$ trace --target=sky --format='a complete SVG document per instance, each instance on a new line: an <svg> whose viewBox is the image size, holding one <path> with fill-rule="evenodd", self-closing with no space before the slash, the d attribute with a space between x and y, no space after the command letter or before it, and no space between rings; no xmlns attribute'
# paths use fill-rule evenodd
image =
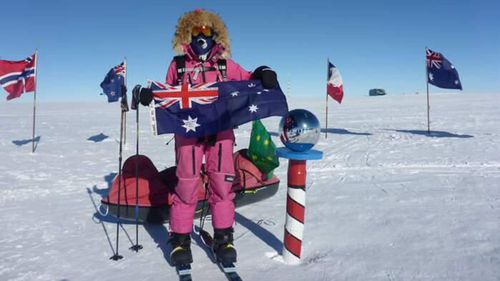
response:
<svg viewBox="0 0 500 281"><path fill-rule="evenodd" d="M148 79L164 81L167 67L174 55L171 44L177 20L186 12L200 7L218 13L227 25L231 41L232 58L250 72L261 65L271 66L277 73L280 84L287 95L301 97L318 97L326 95L327 58L338 67L344 82L345 98L367 96L370 88L383 88L391 95L426 93L425 62L425 47L440 52L455 65L459 73L465 94L488 93L500 93L500 2L493 0L483 1L457 0L305 1L266 0L242 1L128 1L27 0L2 2L0 59L21 60L39 49L37 101L104 101L99 84L112 66L119 64L126 56L128 65L128 85L130 89L137 84L145 84ZM429 86L431 93L458 92ZM24 96L14 102L31 101L31 97Z"/></svg>

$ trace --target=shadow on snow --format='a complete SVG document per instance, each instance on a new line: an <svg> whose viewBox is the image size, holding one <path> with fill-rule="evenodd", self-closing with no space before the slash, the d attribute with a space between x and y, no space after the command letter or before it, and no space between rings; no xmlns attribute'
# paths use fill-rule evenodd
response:
<svg viewBox="0 0 500 281"><path fill-rule="evenodd" d="M366 133L360 132L362 133L357 132L353 132L345 129L338 129L332 128L326 129L322 128L320 131L322 133L334 134L345 135L359 135L366 136L373 135L370 133ZM270 135L275 137L279 137L280 135L279 133L275 132L269 132Z"/></svg>
<svg viewBox="0 0 500 281"><path fill-rule="evenodd" d="M156 244L159 249L161 250L164 257L168 264L172 266L170 258L171 246L170 242L168 244L169 238L169 233L167 229L164 224L152 224L147 223L143 224L144 228Z"/></svg>
<svg viewBox="0 0 500 281"><path fill-rule="evenodd" d="M92 141L96 143L98 142L102 142L104 140L108 138L108 136L103 134L104 133L100 133L100 134L92 136L87 139L88 141Z"/></svg>
<svg viewBox="0 0 500 281"><path fill-rule="evenodd" d="M114 249L106 227L103 222L103 221L96 217L97 214L100 214L99 208L96 203L92 195L92 190L89 188L87 188L87 192L91 201L91 202L93 205L96 213L93 215L92 219L96 224L100 224L104 232L107 239L109 245L114 256L115 252L115 249Z"/></svg>
<svg viewBox="0 0 500 281"><path fill-rule="evenodd" d="M269 231L260 225L261 224L256 223L240 214L241 213L235 212L235 218L236 222L243 226L253 233L257 237L264 242L278 253L281 254L283 247L282 241Z"/></svg>
<svg viewBox="0 0 500 281"><path fill-rule="evenodd" d="M112 216L107 213L107 209L102 206L102 204L96 202L92 195L93 193L98 194L103 199L108 193L111 187L113 179L116 177L117 173L111 173L103 177L107 183L107 188L99 189L95 184L92 188L86 188L89 198L94 208L95 212L92 217L92 219L96 224L100 224L102 228L112 252L114 257L116 252L111 241L108 231L104 223L105 222L117 224L118 220ZM131 245L134 246L135 244L130 236L123 226L123 224L135 224L135 221L128 221L120 220L118 226L122 229Z"/></svg>
<svg viewBox="0 0 500 281"><path fill-rule="evenodd" d="M335 134L344 135L359 135L366 136L373 135L370 133L366 133L352 132L348 130L344 129L329 128L327 129L322 128L321 131L321 133Z"/></svg>
<svg viewBox="0 0 500 281"><path fill-rule="evenodd" d="M429 137L444 138L471 138L475 136L464 134L461 135L443 131L432 131L428 132L427 130L394 130L397 132L404 133L408 133L417 135L421 135Z"/></svg>
<svg viewBox="0 0 500 281"><path fill-rule="evenodd" d="M38 136L33 139L35 140L31 139L19 140L13 140L12 143L18 146L22 146L33 142L34 141L35 143L35 150L41 138L41 136Z"/></svg>

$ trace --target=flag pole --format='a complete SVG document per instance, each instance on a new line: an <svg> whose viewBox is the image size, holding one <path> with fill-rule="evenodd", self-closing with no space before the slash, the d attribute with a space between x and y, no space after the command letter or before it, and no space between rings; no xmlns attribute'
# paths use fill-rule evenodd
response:
<svg viewBox="0 0 500 281"><path fill-rule="evenodd" d="M122 122L124 122L124 138L123 143L124 141L124 145L126 145L126 123L127 125L126 118L126 112L122 110L123 118ZM127 86L127 59L128 58L124 57L124 66L125 70L124 77L124 82L126 88ZM122 94L122 99L123 97L123 92Z"/></svg>
<svg viewBox="0 0 500 281"><path fill-rule="evenodd" d="M328 130L328 89L326 92L326 101L325 118L325 139L327 138ZM328 71L329 63L329 58L327 58L327 84L328 82L328 78L329 69ZM328 88L328 85L327 86Z"/></svg>
<svg viewBox="0 0 500 281"><path fill-rule="evenodd" d="M427 104L427 120L428 134L430 134L430 107L429 90L429 76L427 62L427 57L425 62L426 76L426 80ZM426 46L426 57L427 55L427 50L428 48Z"/></svg>
<svg viewBox="0 0 500 281"><path fill-rule="evenodd" d="M428 134L430 134L430 109L429 92L429 84L427 81L427 120Z"/></svg>
<svg viewBox="0 0 500 281"><path fill-rule="evenodd" d="M124 128L124 141L123 139L124 145L126 145L126 122L127 124L126 119L126 113L124 112L122 112L123 116Z"/></svg>
<svg viewBox="0 0 500 281"><path fill-rule="evenodd" d="M35 151L35 132L36 112L36 94L38 86L37 80L38 74L37 76L38 62L38 49L36 49L35 52L35 87L34 92L33 111L33 118L32 137L32 153L36 152Z"/></svg>

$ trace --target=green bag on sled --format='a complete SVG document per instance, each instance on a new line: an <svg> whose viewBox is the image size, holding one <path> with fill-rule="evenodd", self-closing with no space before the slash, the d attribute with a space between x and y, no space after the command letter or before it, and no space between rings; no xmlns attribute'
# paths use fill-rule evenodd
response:
<svg viewBox="0 0 500 281"><path fill-rule="evenodd" d="M251 136L249 146L247 153L248 157L253 163L262 173L267 174L268 178L272 177L272 172L275 168L279 166L279 160L276 154L276 146L272 140L270 135L260 120L255 120L257 121L253 121L252 128Z"/></svg>

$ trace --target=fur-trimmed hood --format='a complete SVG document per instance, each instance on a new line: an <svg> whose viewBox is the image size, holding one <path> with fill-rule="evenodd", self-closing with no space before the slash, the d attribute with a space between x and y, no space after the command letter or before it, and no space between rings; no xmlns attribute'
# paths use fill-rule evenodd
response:
<svg viewBox="0 0 500 281"><path fill-rule="evenodd" d="M178 54L185 54L185 47L189 45L191 41L191 32L193 27L202 26L210 26L215 33L214 40L218 44L224 49L222 55L226 58L230 57L230 43L229 38L225 24L219 16L211 12L202 9L198 9L186 13L178 20L174 37L172 43L174 51Z"/></svg>

